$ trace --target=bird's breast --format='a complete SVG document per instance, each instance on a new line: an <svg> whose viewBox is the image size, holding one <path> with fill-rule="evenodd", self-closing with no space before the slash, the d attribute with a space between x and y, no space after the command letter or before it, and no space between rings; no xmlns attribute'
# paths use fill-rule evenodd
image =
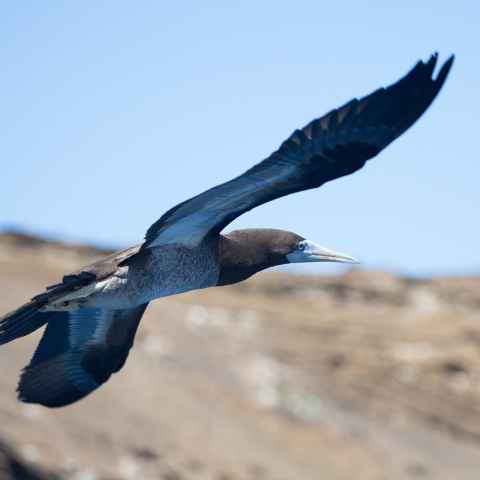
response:
<svg viewBox="0 0 480 480"><path fill-rule="evenodd" d="M215 249L210 245L202 245L193 249L175 245L168 245L147 250L145 255L129 266L128 279L127 283L132 295L136 297L141 297L142 301L149 301L157 298L216 285L219 274L219 267Z"/></svg>

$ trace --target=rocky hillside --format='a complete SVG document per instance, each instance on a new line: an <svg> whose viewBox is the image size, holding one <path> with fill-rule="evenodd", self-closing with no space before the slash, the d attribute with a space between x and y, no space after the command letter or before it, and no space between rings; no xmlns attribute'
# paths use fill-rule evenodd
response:
<svg viewBox="0 0 480 480"><path fill-rule="evenodd" d="M33 352L39 333L0 348L0 478L89 480L138 479L280 480L401 479L478 479L480 461L480 278L440 278L425 280L394 277L388 273L353 270L339 277L303 277L268 271L238 286L206 290L160 300L150 305L125 368L96 393L69 408L53 410L18 403L14 394L18 374ZM66 245L19 234L0 235L0 313L10 310L61 277L65 273L106 253L90 247Z"/></svg>

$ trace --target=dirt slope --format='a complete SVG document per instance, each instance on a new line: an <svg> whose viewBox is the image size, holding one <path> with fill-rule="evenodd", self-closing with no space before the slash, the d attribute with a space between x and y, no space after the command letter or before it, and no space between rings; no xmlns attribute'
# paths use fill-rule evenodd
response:
<svg viewBox="0 0 480 480"><path fill-rule="evenodd" d="M422 281L394 277L386 273L353 271L341 277L303 277L268 272L238 286L195 292L158 301L149 307L126 367L95 394L68 408L53 410L20 404L14 396L19 370L27 363L39 337L39 333L0 348L0 440L24 463L72 480L119 479L307 480L388 479L479 479L480 463L480 278L437 279ZM103 253L87 247L70 247L25 236L0 235L0 313L12 309L66 273ZM0 468L0 478L15 478Z"/></svg>

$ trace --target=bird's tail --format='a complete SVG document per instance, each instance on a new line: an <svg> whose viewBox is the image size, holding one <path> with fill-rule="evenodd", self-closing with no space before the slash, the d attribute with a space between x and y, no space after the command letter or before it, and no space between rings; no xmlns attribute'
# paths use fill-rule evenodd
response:
<svg viewBox="0 0 480 480"><path fill-rule="evenodd" d="M46 301L34 301L27 303L16 310L11 312L0 318L0 345L5 344L15 339L29 334L41 327L47 322L47 315L41 312L42 307L46 305Z"/></svg>

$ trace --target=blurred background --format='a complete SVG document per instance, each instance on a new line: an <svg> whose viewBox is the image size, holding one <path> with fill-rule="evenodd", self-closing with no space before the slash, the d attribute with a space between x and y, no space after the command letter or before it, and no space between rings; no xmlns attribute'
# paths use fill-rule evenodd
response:
<svg viewBox="0 0 480 480"><path fill-rule="evenodd" d="M438 50L442 61L453 52L457 59L442 93L418 124L355 175L262 206L239 218L230 228L263 227L284 228L361 259L362 265L354 270L318 265L265 272L242 284L163 299L150 305L125 368L97 392L74 406L54 411L18 403L14 395L18 374L34 350L39 333L0 348L0 479L128 480L132 479L203 480L478 479L480 468L480 239L477 141L480 73L478 58L480 7L472 2L368 2L368 6L357 2L140 2L14 2L0 6L0 46L2 102L0 156L0 314L11 310L68 272L111 251L140 241L149 225L172 205L242 172L271 153L295 129L335 107L398 80L418 60Z"/></svg>

